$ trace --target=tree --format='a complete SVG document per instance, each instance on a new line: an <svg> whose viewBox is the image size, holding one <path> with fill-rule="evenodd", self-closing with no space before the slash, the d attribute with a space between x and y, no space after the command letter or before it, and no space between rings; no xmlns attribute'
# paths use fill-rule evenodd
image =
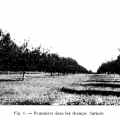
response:
<svg viewBox="0 0 120 120"><path fill-rule="evenodd" d="M24 40L24 44L23 42L22 46L19 47L19 54L18 52L19 56L18 54L18 60L19 70L22 70L23 74L23 79L24 81L26 71L29 70L30 54L31 51L27 48L29 43L29 41L28 40Z"/></svg>
<svg viewBox="0 0 120 120"><path fill-rule="evenodd" d="M9 33L6 34L2 32L0 32L1 37L0 44L0 62L1 66L0 69L6 71L14 70L14 68L13 64L15 64L17 59L18 58L16 58L18 53L18 49L19 49L17 45L12 41Z"/></svg>
<svg viewBox="0 0 120 120"><path fill-rule="evenodd" d="M11 41L10 33L6 33L6 34L1 31L3 30L0 30L0 70L5 71L22 71L23 75L23 79L24 81L26 71L40 71L47 72L51 73L51 75L56 72L57 72L59 76L59 73L66 74L71 73L76 74L74 73L89 72L85 68L77 63L77 61L72 58L68 57L69 58L61 57L56 53L50 53L49 50L45 50L44 48L42 52L41 50L41 46L37 47L36 48L31 50L28 48L29 42L28 40L24 40L23 44L20 46L16 45L16 44L12 39Z"/></svg>

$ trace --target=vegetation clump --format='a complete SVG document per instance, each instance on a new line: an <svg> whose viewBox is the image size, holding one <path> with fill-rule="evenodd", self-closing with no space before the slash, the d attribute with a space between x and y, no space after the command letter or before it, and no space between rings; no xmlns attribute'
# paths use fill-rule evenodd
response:
<svg viewBox="0 0 120 120"><path fill-rule="evenodd" d="M35 48L30 49L29 46L29 42L28 40L24 40L23 44L20 46L18 46L12 39L11 41L10 33L4 33L1 29L0 32L0 71L8 71L8 73L9 75L9 71L22 71L23 75L23 80L26 72L27 71L32 71L47 72L51 73L52 76L54 72L55 73L58 73L58 75L61 73L65 75L66 74L73 73L71 74L80 73L89 73L89 71L85 68L77 63L77 61L72 58L68 57L67 58L59 56L57 53L51 53L49 52L51 51L43 49L42 51L41 45Z"/></svg>

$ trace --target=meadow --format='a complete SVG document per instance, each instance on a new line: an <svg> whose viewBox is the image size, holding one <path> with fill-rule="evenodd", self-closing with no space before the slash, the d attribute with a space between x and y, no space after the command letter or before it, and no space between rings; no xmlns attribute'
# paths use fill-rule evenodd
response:
<svg viewBox="0 0 120 120"><path fill-rule="evenodd" d="M120 105L120 76L118 75L95 74L78 74L72 75L74 74L56 76L58 75L57 74L52 76L51 77L49 73L34 73L30 72L32 73L28 73L25 75L25 79L23 82L22 78L22 74L15 74L17 73L9 74L0 74L0 105Z"/></svg>

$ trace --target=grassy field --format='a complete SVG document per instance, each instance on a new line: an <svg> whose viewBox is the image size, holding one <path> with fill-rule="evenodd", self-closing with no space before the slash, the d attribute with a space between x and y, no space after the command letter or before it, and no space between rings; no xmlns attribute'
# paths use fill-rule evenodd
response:
<svg viewBox="0 0 120 120"><path fill-rule="evenodd" d="M44 73L34 74L30 73L32 74L26 74L26 77L24 81L22 81L22 74L15 74L5 75L1 74L0 77L0 105L120 105L120 79L119 75L113 76L115 75L101 75L93 74L95 75L89 74L81 74L62 76L50 76L50 74Z"/></svg>

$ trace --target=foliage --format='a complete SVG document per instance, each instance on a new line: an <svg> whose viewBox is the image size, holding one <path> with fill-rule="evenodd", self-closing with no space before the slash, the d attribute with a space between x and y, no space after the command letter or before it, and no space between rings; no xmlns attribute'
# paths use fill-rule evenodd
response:
<svg viewBox="0 0 120 120"><path fill-rule="evenodd" d="M59 73L66 74L71 73L75 74L76 73L86 73L88 72L87 69L86 69L78 64L77 61L69 57L68 58L62 57L61 57L56 53L50 53L49 50L41 50L41 46L40 46L36 48L31 50L28 48L29 42L28 40L24 40L23 44L20 46L18 46L12 39L11 41L10 33L6 33L6 34L1 31L3 30L0 30L0 70L3 71L23 71L23 77L26 71L37 71L48 72L52 74L57 72L59 76Z"/></svg>
<svg viewBox="0 0 120 120"><path fill-rule="evenodd" d="M109 61L105 63L102 63L100 67L98 68L97 73L108 73L115 74L113 73L120 74L120 55L119 55L116 60Z"/></svg>

